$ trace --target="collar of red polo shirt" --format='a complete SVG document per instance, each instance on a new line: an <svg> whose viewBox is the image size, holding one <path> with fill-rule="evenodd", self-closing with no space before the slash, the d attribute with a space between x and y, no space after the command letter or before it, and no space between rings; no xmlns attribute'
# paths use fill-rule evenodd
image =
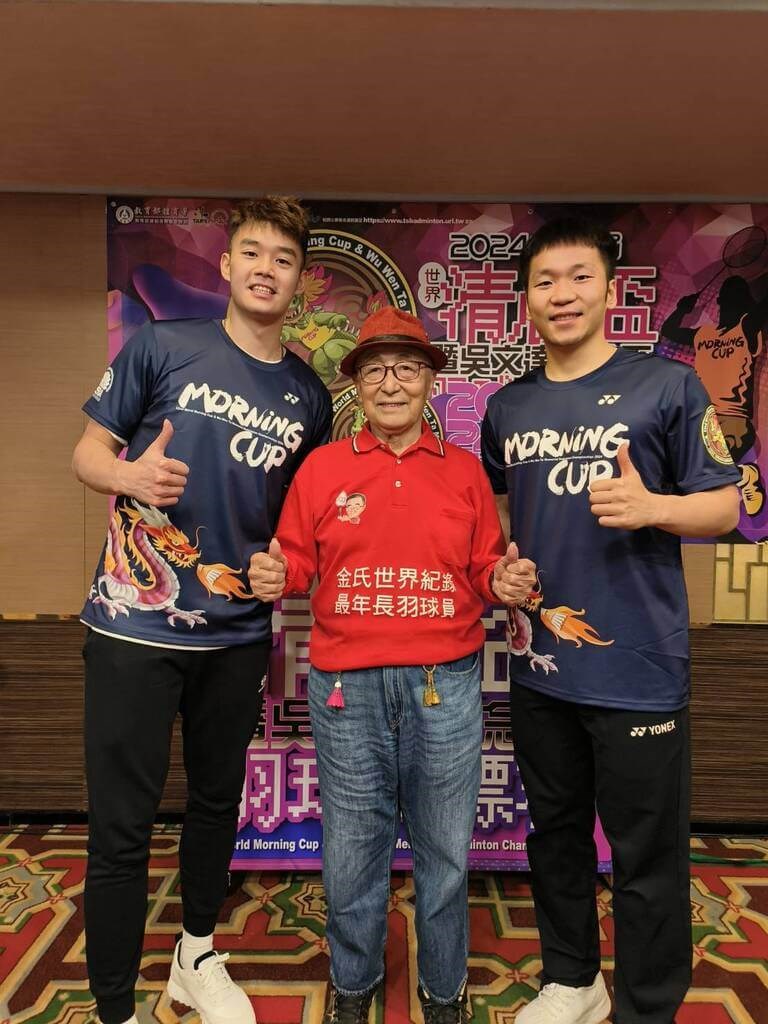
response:
<svg viewBox="0 0 768 1024"><path fill-rule="evenodd" d="M445 449L442 441L431 429L425 420L422 420L422 430L419 439L403 452L397 453L399 458L421 448L434 454L441 456L445 456ZM392 451L386 443L375 436L366 424L360 432L352 437L352 447L356 454L365 454L379 447Z"/></svg>

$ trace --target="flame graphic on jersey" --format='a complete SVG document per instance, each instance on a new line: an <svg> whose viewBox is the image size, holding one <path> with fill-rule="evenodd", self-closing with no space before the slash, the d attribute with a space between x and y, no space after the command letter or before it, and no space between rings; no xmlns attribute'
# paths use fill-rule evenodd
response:
<svg viewBox="0 0 768 1024"><path fill-rule="evenodd" d="M556 638L558 643L562 640L572 641L579 649L586 643L597 646L611 646L615 641L603 641L594 627L578 618L585 614L585 609L576 610L564 605L551 608L542 607L544 596L540 570L537 570L537 582L520 605L509 607L506 631L507 646L510 654L526 658L532 671L541 668L545 675L559 671L553 654L539 654L533 648L534 635L532 618L538 613L542 623Z"/></svg>
<svg viewBox="0 0 768 1024"><path fill-rule="evenodd" d="M541 607L540 616L542 622L555 636L558 642L562 639L575 643L578 649L583 646L582 641L597 646L611 646L615 641L604 641L600 639L599 634L588 622L580 621L579 616L585 615L585 609L576 610L566 606L560 606L550 609Z"/></svg>
<svg viewBox="0 0 768 1024"><path fill-rule="evenodd" d="M222 563L203 564L199 563L196 570L197 577L205 588L210 596L218 595L225 596L229 602L233 597L246 600L254 597L245 588L244 582L237 577L242 568L234 569Z"/></svg>

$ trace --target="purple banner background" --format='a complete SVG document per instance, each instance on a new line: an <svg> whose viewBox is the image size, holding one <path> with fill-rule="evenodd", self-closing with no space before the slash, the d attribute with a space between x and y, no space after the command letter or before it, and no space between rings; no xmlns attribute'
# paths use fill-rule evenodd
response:
<svg viewBox="0 0 768 1024"><path fill-rule="evenodd" d="M606 334L616 344L684 361L696 367L721 415L731 414L747 442L734 455L750 476L753 498L730 541L756 542L768 538L768 516L763 483L768 473L768 372L763 345L768 297L768 205L620 204L588 208L547 204L420 204L309 202L313 217L309 268L305 288L291 307L283 337L285 344L313 366L334 396L334 437L346 436L354 426L351 384L336 369L370 311L390 302L419 315L450 359L431 402L430 425L446 439L478 454L480 419L494 390L544 361L543 344L525 318L525 299L517 289L517 255L528 234L554 215L579 209L598 215L615 232L622 249L617 277L618 305L607 317ZM322 841L316 771L306 705L309 612L306 599L284 600L275 615L276 644L265 707L265 736L250 749L233 867L243 868L319 868ZM107 202L109 359L145 320L224 315L229 291L219 272L219 258L226 245L227 199L120 198ZM504 612L490 608L486 614L483 686L486 724L482 780L471 867L526 868L525 843L529 820L507 725ZM726 279L740 278L726 285L759 324L750 341L718 330ZM670 323L681 297L697 295L689 312ZM395 866L411 865L404 834L398 843ZM596 835L602 870L609 867L607 843L598 828Z"/></svg>

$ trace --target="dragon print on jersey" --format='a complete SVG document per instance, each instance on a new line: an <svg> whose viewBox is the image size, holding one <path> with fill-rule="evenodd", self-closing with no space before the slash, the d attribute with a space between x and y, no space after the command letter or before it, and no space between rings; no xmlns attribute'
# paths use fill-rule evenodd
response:
<svg viewBox="0 0 768 1024"><path fill-rule="evenodd" d="M193 544L186 535L172 523L166 514L153 506L144 506L135 499L119 499L110 520L104 562L104 573L97 579L88 596L94 605L103 605L110 619L114 620L118 614L129 616L132 611L165 613L169 626L175 627L178 621L188 625L190 629L207 622L202 609L185 610L176 606L180 591L180 583L175 569L187 569L197 565L197 576L211 597L215 594L244 599L250 598L237 574L241 571L219 563L206 565L199 561L201 554L197 535Z"/></svg>

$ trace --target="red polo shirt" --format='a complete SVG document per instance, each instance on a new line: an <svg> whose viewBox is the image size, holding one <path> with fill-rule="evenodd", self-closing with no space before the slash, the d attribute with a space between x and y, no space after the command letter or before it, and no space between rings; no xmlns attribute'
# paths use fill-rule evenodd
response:
<svg viewBox="0 0 768 1024"><path fill-rule="evenodd" d="M438 439L424 423L420 440L398 456L366 428L358 435L312 451L291 483L276 534L288 563L286 593L308 591L316 575L320 580L311 602L314 618L310 647L310 662L320 670L331 671L390 665L430 664L450 661L480 649L485 633L480 618L486 604L498 601L489 589L489 573L505 549L493 494L481 464L472 454Z"/></svg>

